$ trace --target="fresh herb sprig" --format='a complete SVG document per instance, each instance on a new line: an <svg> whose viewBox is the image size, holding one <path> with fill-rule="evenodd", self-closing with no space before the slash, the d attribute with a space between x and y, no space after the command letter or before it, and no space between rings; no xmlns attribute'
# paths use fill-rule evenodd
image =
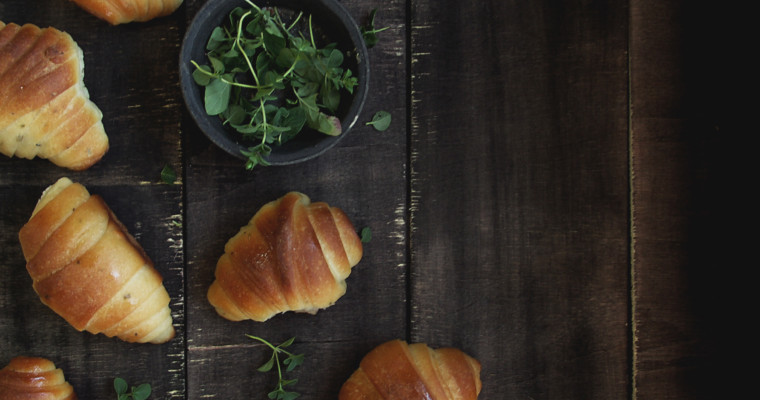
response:
<svg viewBox="0 0 760 400"><path fill-rule="evenodd" d="M370 12L367 24L366 26L361 27L361 32L363 36L365 43L368 48L375 46L378 41L377 33L382 32L390 27L385 27L377 29L374 26L377 9L377 7Z"/></svg>
<svg viewBox="0 0 760 400"><path fill-rule="evenodd" d="M128 392L129 387L127 383L124 379L118 377L114 379L114 388L116 392L117 396L117 400L145 400L150 396L151 392L151 388L150 384L146 383L131 387L130 391Z"/></svg>
<svg viewBox="0 0 760 400"><path fill-rule="evenodd" d="M208 64L191 61L195 68L193 78L197 84L204 87L204 106L207 114L220 116L223 122L241 134L245 140L255 143L242 153L247 157L246 168L251 169L258 165L269 165L266 159L274 146L283 144L294 137L306 126L328 135L335 136L341 134L342 130L339 118L335 116L340 104L342 92L352 93L358 82L351 70L342 66L345 56L334 42L318 48L311 16L300 13L286 22L278 8L262 8L247 0L251 9L235 8L230 13L228 22L214 29L206 45Z"/></svg>
<svg viewBox="0 0 760 400"><path fill-rule="evenodd" d="M294 343L295 336L276 346L264 339L253 335L245 335L264 344L272 350L272 355L269 360L257 369L259 372L267 372L276 366L278 377L278 385L274 390L268 393L268 398L275 400L293 400L301 395L293 391L286 391L284 387L297 383L298 379L284 379L280 359L281 355L286 356L282 361L286 368L286 372L290 372L304 362L304 354L294 354L284 349Z"/></svg>

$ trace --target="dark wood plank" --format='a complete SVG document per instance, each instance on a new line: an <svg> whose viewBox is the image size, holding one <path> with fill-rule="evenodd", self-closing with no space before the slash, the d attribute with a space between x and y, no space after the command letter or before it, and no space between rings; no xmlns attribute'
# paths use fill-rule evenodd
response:
<svg viewBox="0 0 760 400"><path fill-rule="evenodd" d="M483 398L627 398L629 393L628 232L627 106L627 3L618 1L577 2L451 1L414 1L411 18L412 173L411 264L411 339L437 347L456 346L482 361Z"/></svg>
<svg viewBox="0 0 760 400"><path fill-rule="evenodd" d="M727 244L734 241L736 200L729 176L736 176L734 171L728 172L728 138L743 130L736 130L738 119L730 115L744 109L742 97L735 95L743 87L727 83L743 78L727 60L731 58L729 43L735 39L728 26L735 24L725 8L701 3L634 1L632 5L631 55L633 203L633 222L635 233L633 283L636 391L640 398L680 399L715 399L741 395L744 380L736 377L732 366L743 353L744 320L733 317L743 314L742 308L752 303L747 297L754 292L733 273L737 254ZM736 381L737 386L723 384Z"/></svg>
<svg viewBox="0 0 760 400"><path fill-rule="evenodd" d="M182 175L180 126L182 101L178 87L177 61L184 19L183 12L147 23L112 26L88 14L69 1L39 0L32 5L24 1L9 0L0 2L0 20L19 24L32 23L42 27L52 26L69 33L83 50L85 66L84 81L92 99L104 113L103 122L112 146L102 161L86 171L74 172L57 167L48 161L0 157L0 277L0 368L14 356L24 354L48 357L61 368L82 399L113 397L113 377L120 376L135 384L145 382L152 384L156 398L184 399L185 393L184 274L184 254L182 228L183 185L170 186L160 183L160 172L164 165L172 165ZM86 185L90 192L101 195L146 251L164 278L164 284L172 299L170 304L177 334L174 340L162 345L143 345L124 343L118 339L78 332L41 303L32 288L18 241L18 231L28 219L42 190L63 175Z"/></svg>
<svg viewBox="0 0 760 400"><path fill-rule="evenodd" d="M187 319L188 347L188 398L220 398L263 397L273 383L271 375L256 373L255 369L264 359L262 347L244 336L247 332L278 342L296 336L296 349L306 354L305 366L298 371L299 384L294 388L307 398L334 399L342 383L356 369L363 354L384 341L405 336L407 331L406 299L407 223L406 147L406 75L405 7L403 2L343 1L353 17L361 24L372 8L379 7L378 22L391 28L383 33L379 45L370 50L371 79L369 96L357 125L339 145L315 159L296 165L260 168L250 172L244 170L242 162L216 148L188 118L184 120L187 195L188 303ZM214 270L225 244L262 206L292 190L303 192L314 201L324 201L345 211L358 230L366 226L373 230L373 240L364 246L364 256L347 281L347 293L333 306L314 315L285 313L263 323L250 321L230 322L217 315L206 299L207 290L214 278ZM364 125L378 109L393 113L391 129L381 133ZM189 20L204 1L186 1ZM240 385L230 385L226 382L246 382Z"/></svg>

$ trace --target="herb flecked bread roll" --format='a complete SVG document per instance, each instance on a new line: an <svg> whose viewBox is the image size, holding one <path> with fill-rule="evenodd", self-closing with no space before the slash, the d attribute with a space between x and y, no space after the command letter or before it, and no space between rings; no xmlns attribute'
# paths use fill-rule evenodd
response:
<svg viewBox="0 0 760 400"><path fill-rule="evenodd" d="M475 400L481 391L482 384L480 378L481 365L478 361L458 349L452 348L432 349L423 343L409 344L399 340L393 340L380 345L368 353L362 360L359 367L344 384L339 393L339 400L389 400L394 399L417 400Z"/></svg>
<svg viewBox="0 0 760 400"><path fill-rule="evenodd" d="M361 242L352 224L344 212L323 202L311 203L306 194L291 192L281 198L263 206L241 230L226 243L224 253L218 261L215 274L216 279L209 288L208 300L224 318L235 321L247 319L264 321L279 313L290 311L314 313L335 303L346 291L345 279L349 276L352 267L360 261L363 251Z"/></svg>
<svg viewBox="0 0 760 400"><path fill-rule="evenodd" d="M144 251L115 216L99 195L91 196L85 187L66 178L61 178L44 192L27 223L20 229L19 238L33 286L42 301L79 331L85 330L94 334L102 333L110 337L116 336L127 342L162 343L172 339L175 333L169 306L170 299L159 274Z"/></svg>
<svg viewBox="0 0 760 400"><path fill-rule="evenodd" d="M182 4L183 0L71 0L83 9L97 17L114 25L132 22L144 22L159 17L168 15L173 12Z"/></svg>
<svg viewBox="0 0 760 400"><path fill-rule="evenodd" d="M31 159L37 157L47 159L60 166L74 170L87 169L101 159L108 149L109 142L102 123L102 113L89 98L89 94L83 82L84 66L82 51L70 35L51 27L42 29L32 24L20 25L0 22L0 151L7 156Z"/></svg>
<svg viewBox="0 0 760 400"><path fill-rule="evenodd" d="M11 360L7 366L0 370L0 399L5 400L77 400L72 386L67 382L61 369L56 368L53 362L44 358L19 356Z"/></svg>

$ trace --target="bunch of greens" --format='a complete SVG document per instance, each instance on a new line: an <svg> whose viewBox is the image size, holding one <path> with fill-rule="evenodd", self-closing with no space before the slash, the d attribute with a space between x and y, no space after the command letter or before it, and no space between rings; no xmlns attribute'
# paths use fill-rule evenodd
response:
<svg viewBox="0 0 760 400"><path fill-rule="evenodd" d="M286 366L287 373L291 371L303 363L304 358L304 354L294 354L284 349L294 343L295 337L291 338L284 342L276 346L264 339L253 335L245 335L264 344L272 350L272 355L268 361L257 369L259 372L268 372L276 365L278 376L278 384L276 389L268 393L268 398L276 400L292 400L299 397L299 393L285 390L286 386L294 384L299 380L296 379L284 379L280 359L281 354L287 357L281 362Z"/></svg>
<svg viewBox="0 0 760 400"><path fill-rule="evenodd" d="M194 81L205 88L204 101L206 114L220 116L224 123L242 134L244 139L255 144L242 153L248 157L246 168L251 169L257 165L269 165L265 158L271 153L271 145L281 145L294 137L306 126L333 137L342 133L340 122L335 115L341 101L341 91L353 92L358 80L350 70L342 67L344 55L333 42L321 48L317 46L311 15L304 17L303 12L286 19L277 8L261 8L247 0L251 7L248 11L238 6L230 12L227 23L214 29L206 45L209 65L191 61L196 68L193 74Z"/></svg>

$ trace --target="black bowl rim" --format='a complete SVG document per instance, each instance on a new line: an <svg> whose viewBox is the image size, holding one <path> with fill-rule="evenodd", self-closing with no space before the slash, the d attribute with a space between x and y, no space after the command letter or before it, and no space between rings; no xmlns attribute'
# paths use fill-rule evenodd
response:
<svg viewBox="0 0 760 400"><path fill-rule="evenodd" d="M367 97L370 74L368 51L361 32L356 22L345 7L335 0L293 0L282 2L270 0L252 0L258 6L278 6L294 4L305 1L313 8L323 7L334 16L338 18L348 32L350 41L356 46L358 71L354 71L359 81L353 95L353 100L341 121L342 133L337 136L325 135L314 145L287 152L277 151L283 148L272 146L272 153L265 159L273 166L294 164L315 158L338 144L356 124ZM187 108L193 120L208 139L226 152L242 160L247 158L240 152L248 148L231 138L226 129L219 129L220 125L214 123L212 119L218 117L206 115L199 86L193 81L190 61L193 44L197 44L199 39L204 45L208 37L199 38L199 33L209 17L219 14L224 18L234 7L247 5L246 0L209 0L198 10L187 29L182 42L179 59L180 71L180 88Z"/></svg>

